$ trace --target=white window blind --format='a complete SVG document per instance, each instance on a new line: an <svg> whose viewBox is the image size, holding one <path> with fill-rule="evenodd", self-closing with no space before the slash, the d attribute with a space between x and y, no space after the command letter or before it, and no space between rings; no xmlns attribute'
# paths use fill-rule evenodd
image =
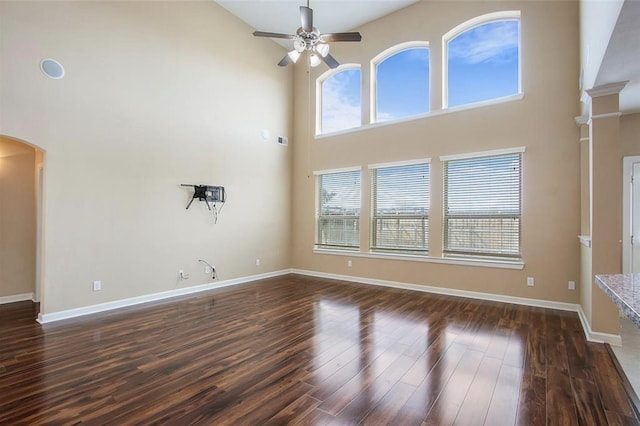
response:
<svg viewBox="0 0 640 426"><path fill-rule="evenodd" d="M507 154L444 161L444 247L443 251L445 255L471 256L486 256L504 258L520 258L521 186L521 161L522 157L520 153Z"/></svg>
<svg viewBox="0 0 640 426"><path fill-rule="evenodd" d="M413 252L426 253L428 249L428 224L430 172L429 163L372 168L372 206L371 249L382 251Z"/></svg>
<svg viewBox="0 0 640 426"><path fill-rule="evenodd" d="M317 234L316 244L318 247L333 248L359 248L359 229L361 198L361 174L360 170L318 174L318 195Z"/></svg>

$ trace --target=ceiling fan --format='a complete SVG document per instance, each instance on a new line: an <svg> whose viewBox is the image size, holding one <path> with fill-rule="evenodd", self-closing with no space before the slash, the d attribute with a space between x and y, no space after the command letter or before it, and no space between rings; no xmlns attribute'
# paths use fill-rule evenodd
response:
<svg viewBox="0 0 640 426"><path fill-rule="evenodd" d="M296 63L303 52L308 52L309 56L309 64L313 67L317 66L322 62L326 63L330 68L335 68L339 66L338 62L333 56L329 54L329 42L360 42L362 38L359 32L330 33L322 34L313 26L313 11L309 6L308 0L306 6L300 6L301 27L297 29L296 34L286 34L256 31L252 35L260 37L287 39L293 40L294 49L287 53L284 57L278 64L278 66L286 66L291 63Z"/></svg>

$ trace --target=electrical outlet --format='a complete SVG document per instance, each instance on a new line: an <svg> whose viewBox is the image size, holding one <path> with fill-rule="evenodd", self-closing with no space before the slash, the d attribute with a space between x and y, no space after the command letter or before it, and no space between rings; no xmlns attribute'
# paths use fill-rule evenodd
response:
<svg viewBox="0 0 640 426"><path fill-rule="evenodd" d="M255 264L256 266L260 266L261 262L259 258L257 258L255 262Z"/></svg>
<svg viewBox="0 0 640 426"><path fill-rule="evenodd" d="M575 290L575 281L569 281L568 284L568 290Z"/></svg>
<svg viewBox="0 0 640 426"><path fill-rule="evenodd" d="M101 289L101 281L97 280L99 281L93 281L93 288L92 286L93 291L100 291Z"/></svg>
<svg viewBox="0 0 640 426"><path fill-rule="evenodd" d="M353 265L352 261L350 260L347 261L347 266L350 267L354 266Z"/></svg>
<svg viewBox="0 0 640 426"><path fill-rule="evenodd" d="M534 282L534 278L532 277L527 277L527 286L533 287L535 283Z"/></svg>

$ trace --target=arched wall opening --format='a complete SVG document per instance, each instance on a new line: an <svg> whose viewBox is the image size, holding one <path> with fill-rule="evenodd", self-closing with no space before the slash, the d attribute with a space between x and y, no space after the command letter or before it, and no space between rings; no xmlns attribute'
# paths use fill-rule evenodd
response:
<svg viewBox="0 0 640 426"><path fill-rule="evenodd" d="M43 300L44 253L43 249L44 213L45 151L33 144L10 136L0 134L0 304L30 300L41 304Z"/></svg>

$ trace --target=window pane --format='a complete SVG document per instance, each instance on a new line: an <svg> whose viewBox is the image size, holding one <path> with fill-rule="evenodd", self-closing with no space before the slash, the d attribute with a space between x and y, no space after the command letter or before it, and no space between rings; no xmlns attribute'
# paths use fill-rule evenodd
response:
<svg viewBox="0 0 640 426"><path fill-rule="evenodd" d="M326 79L322 84L322 95L321 103L322 107L321 122L321 133L327 133L361 126L361 74L360 69L349 69L339 72Z"/></svg>
<svg viewBox="0 0 640 426"><path fill-rule="evenodd" d="M388 57L377 65L376 70L376 121L380 122L429 112L429 49L425 47L404 50Z"/></svg>
<svg viewBox="0 0 640 426"><path fill-rule="evenodd" d="M448 42L448 106L452 107L511 95L519 93L519 20L502 20L481 25L470 29L460 34Z"/></svg>
<svg viewBox="0 0 640 426"><path fill-rule="evenodd" d="M520 257L521 180L521 153L513 154L456 160L445 162L444 203L445 231L444 254L501 256L506 257Z"/></svg>
<svg viewBox="0 0 640 426"><path fill-rule="evenodd" d="M371 249L376 250L416 252L427 253L428 227L429 191L429 163L411 165L376 168L372 172L372 204L373 212Z"/></svg>
<svg viewBox="0 0 640 426"><path fill-rule="evenodd" d="M349 171L319 175L318 196L318 203L319 207L317 229L317 246L330 247L359 248L360 193L360 171Z"/></svg>

